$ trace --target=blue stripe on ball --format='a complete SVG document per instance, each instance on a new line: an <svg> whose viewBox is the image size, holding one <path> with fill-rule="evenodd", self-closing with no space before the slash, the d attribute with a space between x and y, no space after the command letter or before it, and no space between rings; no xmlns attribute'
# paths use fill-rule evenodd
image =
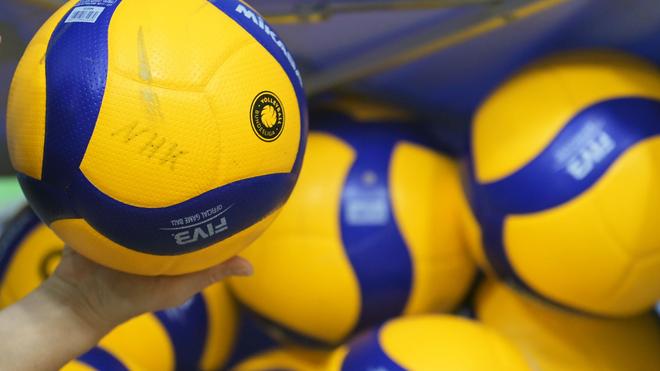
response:
<svg viewBox="0 0 660 371"><path fill-rule="evenodd" d="M379 339L380 329L363 334L358 337L349 344L349 350L342 364L341 371L385 370L390 371L404 371L406 370L389 357L382 348Z"/></svg>
<svg viewBox="0 0 660 371"><path fill-rule="evenodd" d="M84 177L78 177L73 187L78 197L75 201L82 216L98 231L117 243L134 250L156 255L177 255L200 249L223 240L249 227L267 216L284 204L295 183L295 175L290 173L279 173L244 179L215 189L191 199L169 207L159 208L140 208L127 205L113 199L99 191ZM194 236L194 230L189 227L177 227L172 225L171 221L207 210L222 204L222 210L212 216L201 218L198 226L206 234L211 234L209 228L215 229L212 236L181 245L176 244L175 236L182 232L188 231L188 240ZM85 206L94 205L93 209ZM226 226L226 231L220 231Z"/></svg>
<svg viewBox="0 0 660 371"><path fill-rule="evenodd" d="M225 185L173 206L160 208L141 208L125 204L114 199L101 192L88 181L79 171L69 188L77 197L71 200L57 192L48 193L50 186L46 183L24 176L19 176L20 183L26 195L47 224L66 218L66 214L62 214L57 206L64 202L78 212L69 218L84 218L95 230L115 242L129 249L154 255L169 256L179 255L198 250L228 238L266 217L283 205L294 185L297 175L289 173L273 174L250 178ZM176 229L170 221L199 213L222 204L224 209L222 215L198 225L209 238L200 238L193 242L177 245L175 235L182 232L189 231L189 238L193 236L195 227ZM226 230L222 230L222 217L226 218ZM214 228L214 234L210 235L208 223Z"/></svg>
<svg viewBox="0 0 660 371"><path fill-rule="evenodd" d="M105 350L98 347L94 347L86 353L79 357L78 356L78 361L84 363L97 370L110 371L129 371L127 367L122 364L117 358Z"/></svg>
<svg viewBox="0 0 660 371"><path fill-rule="evenodd" d="M108 27L115 10L121 2L120 0L110 6L107 6L94 23L75 22L66 24L67 17L77 8L72 8L60 22L51 36L45 58L46 82L46 126L42 180L62 188L68 187L76 175L95 127L105 92L108 69Z"/></svg>
<svg viewBox="0 0 660 371"><path fill-rule="evenodd" d="M369 137L351 135L339 136L344 140L350 143L356 151L357 156L344 185L341 200L341 234L345 251L350 261L359 283L361 295L361 311L355 329L363 329L382 322L403 312L408 301L413 283L412 260L406 244L402 237L393 214L389 181L389 167L394 148L399 138L384 131L371 131Z"/></svg>
<svg viewBox="0 0 660 371"><path fill-rule="evenodd" d="M175 365L177 370L191 370L199 368L202 356L205 348L208 331L208 314L205 301L201 294L197 294L186 303L179 307L157 312L155 314L168 333L175 353Z"/></svg>

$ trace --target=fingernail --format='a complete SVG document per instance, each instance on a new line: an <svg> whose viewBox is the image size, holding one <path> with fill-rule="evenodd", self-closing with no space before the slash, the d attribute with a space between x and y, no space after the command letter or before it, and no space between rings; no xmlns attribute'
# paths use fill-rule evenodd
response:
<svg viewBox="0 0 660 371"><path fill-rule="evenodd" d="M235 276L251 276L253 273L253 267L248 263L240 263L242 264L236 266L229 269L229 274Z"/></svg>

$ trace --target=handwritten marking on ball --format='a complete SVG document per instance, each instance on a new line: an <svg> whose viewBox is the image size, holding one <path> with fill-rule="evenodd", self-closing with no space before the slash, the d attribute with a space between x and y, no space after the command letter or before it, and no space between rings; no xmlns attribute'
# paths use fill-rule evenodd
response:
<svg viewBox="0 0 660 371"><path fill-rule="evenodd" d="M136 153L144 156L149 159L157 159L160 165L169 166L170 171L174 171L177 160L189 152L180 148L178 143L168 139L160 134L150 127L137 122L133 122L125 125L110 134L113 137L118 137L123 144L132 145Z"/></svg>

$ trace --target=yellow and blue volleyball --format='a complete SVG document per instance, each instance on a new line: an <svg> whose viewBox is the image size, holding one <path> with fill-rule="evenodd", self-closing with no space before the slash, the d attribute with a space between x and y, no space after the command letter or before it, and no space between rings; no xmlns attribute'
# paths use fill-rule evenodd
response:
<svg viewBox="0 0 660 371"><path fill-rule="evenodd" d="M231 369L233 371L281 371L285 370L290 371L318 371L323 370L330 355L330 351L292 346L285 346L272 349L259 353L243 361Z"/></svg>
<svg viewBox="0 0 660 371"><path fill-rule="evenodd" d="M204 269L235 255L268 227L292 190L300 168L306 140L307 116L301 78L289 51L270 26L247 4L236 0L83 0L66 2L37 32L18 65L10 89L7 119L7 134L11 159L25 194L38 215L70 246L93 261L127 272L148 275L176 275Z"/></svg>
<svg viewBox="0 0 660 371"><path fill-rule="evenodd" d="M181 306L154 313L143 314L117 327L100 341L99 346L123 363L134 361L145 370L204 369L217 369L226 363L234 345L238 321L237 307L224 284L214 284ZM48 227L44 225L30 209L26 208L18 214L0 237L0 309L18 301L40 285L57 267L64 244ZM101 354L102 359L110 359L107 354Z"/></svg>
<svg viewBox="0 0 660 371"><path fill-rule="evenodd" d="M385 323L380 327L360 335L347 344L334 351L327 364L327 371L354 371L377 370L399 371L410 370L511 371L532 371L519 349L509 341L493 330L475 321L460 317L444 315L421 315L394 319Z"/></svg>
<svg viewBox="0 0 660 371"><path fill-rule="evenodd" d="M477 291L474 311L477 319L494 329L518 346L529 362L541 371L616 371L620 370L633 371L656 371L660 362L660 322L653 312L631 318L613 319L589 316L562 308L551 304L499 282L493 280L484 282Z"/></svg>
<svg viewBox="0 0 660 371"><path fill-rule="evenodd" d="M618 316L634 315L650 310L660 295L660 235L656 232L660 221L660 191L660 91L660 71L656 65L637 57L613 51L577 51L548 57L524 69L494 91L480 107L473 121L467 170L467 192L473 214L480 228L471 223L471 238L474 254L483 267L517 286L539 294L553 302L591 313Z"/></svg>
<svg viewBox="0 0 660 371"><path fill-rule="evenodd" d="M465 295L475 270L465 247L457 206L461 191L457 164L430 145L419 131L398 123L372 122L357 123L342 115L331 115L317 119L318 127L311 132L305 160L298 184L274 224L242 254L255 266L253 277L229 280L230 287L241 303L271 325L271 333L308 344L339 344L356 331L375 325L395 316L452 310Z"/></svg>

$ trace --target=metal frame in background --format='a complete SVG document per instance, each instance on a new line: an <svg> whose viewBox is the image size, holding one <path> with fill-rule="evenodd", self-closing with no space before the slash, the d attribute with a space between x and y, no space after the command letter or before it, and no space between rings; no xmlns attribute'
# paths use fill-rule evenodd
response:
<svg viewBox="0 0 660 371"><path fill-rule="evenodd" d="M440 23L401 38L392 42L366 51L337 65L325 69L314 71L302 71L307 93L311 95L316 95L335 88L348 85L353 82L385 72L426 57L448 48L523 19L566 2L568 0L509 0L505 1L492 1L473 7L475 10Z"/></svg>
<svg viewBox="0 0 660 371"><path fill-rule="evenodd" d="M329 19L334 16L344 14L382 11L435 10L445 8L452 8L469 5L493 5L501 2L504 0L369 0L339 1L318 0L314 1L306 1L300 4L295 5L291 11L285 12L262 12L262 16L267 19L270 24L289 24L312 23L321 22Z"/></svg>

